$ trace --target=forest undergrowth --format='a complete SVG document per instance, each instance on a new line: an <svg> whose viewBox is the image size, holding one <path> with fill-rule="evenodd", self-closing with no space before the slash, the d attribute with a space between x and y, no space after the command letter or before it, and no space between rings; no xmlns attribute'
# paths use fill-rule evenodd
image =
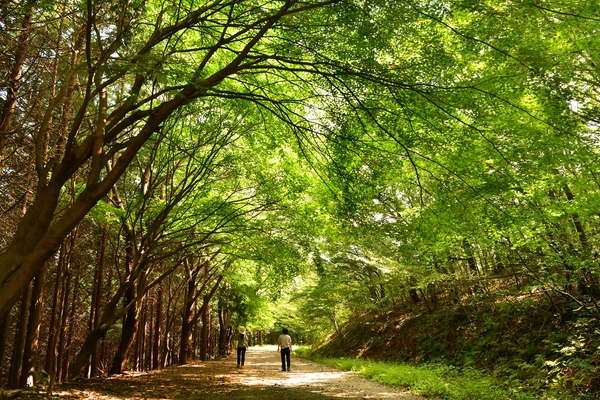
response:
<svg viewBox="0 0 600 400"><path fill-rule="evenodd" d="M348 322L341 331L313 353L312 357L359 359L416 365L429 369L443 366L455 369L464 376L482 371L508 392L530 394L537 398L554 399L600 399L600 341L598 320L590 318L576 318L569 305L556 299L552 301L532 295L509 297L498 296L496 301L480 298L468 304L440 307L433 311L414 309L410 312L391 312L369 313Z"/></svg>

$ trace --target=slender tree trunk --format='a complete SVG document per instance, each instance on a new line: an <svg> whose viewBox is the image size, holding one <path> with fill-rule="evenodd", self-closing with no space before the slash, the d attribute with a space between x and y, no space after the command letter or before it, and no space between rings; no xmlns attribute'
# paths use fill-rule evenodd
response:
<svg viewBox="0 0 600 400"><path fill-rule="evenodd" d="M8 379L8 389L15 389L19 387L19 379L22 371L23 355L26 342L26 330L28 321L27 314L30 294L31 292L29 285L22 296L20 309L17 330L14 342Z"/></svg>
<svg viewBox="0 0 600 400"><path fill-rule="evenodd" d="M54 292L50 316L48 344L46 355L45 369L51 378L56 365L56 352L57 334L56 323L60 320L58 306L59 302L61 285L63 277L63 273L66 257L65 242L62 243L59 258L56 269L56 280L54 288Z"/></svg>
<svg viewBox="0 0 600 400"><path fill-rule="evenodd" d="M164 332L163 334L161 348L162 346L162 356L160 364L160 369L164 368L169 365L170 355L169 343L171 327L171 315L170 304L168 303L166 307L166 320Z"/></svg>
<svg viewBox="0 0 600 400"><path fill-rule="evenodd" d="M189 359L191 359L191 351L193 338L192 311L194 300L195 280L193 277L188 283L188 287L186 293L184 308L182 314L181 339L180 346L179 359L178 361L179 365L184 365L188 363Z"/></svg>
<svg viewBox="0 0 600 400"><path fill-rule="evenodd" d="M154 301L151 301L145 318L147 326L147 336L145 350L146 348L145 361L145 370L147 371L152 370L153 353L154 337L153 339L154 329Z"/></svg>
<svg viewBox="0 0 600 400"><path fill-rule="evenodd" d="M188 361L195 361L197 358L197 351L200 347L199 341L201 336L200 336L198 332L199 328L198 321L197 319L193 319L192 328L193 326L192 333L192 338L191 342L192 344L189 349L189 352ZM195 313L198 311L196 310L193 312Z"/></svg>
<svg viewBox="0 0 600 400"><path fill-rule="evenodd" d="M68 324L69 326L64 354L62 369L62 380L66 380L68 376L70 369L71 362L70 353L72 345L73 334L75 322L76 308L77 310L78 293L80 286L80 274L78 270L76 277L70 313Z"/></svg>
<svg viewBox="0 0 600 400"><path fill-rule="evenodd" d="M173 349L171 341L173 335L172 331L176 317L176 313L172 306L173 301L173 297L171 293L171 289L169 286L169 298L166 305L166 319L163 337L162 340L162 350L161 369L174 363L172 353Z"/></svg>
<svg viewBox="0 0 600 400"><path fill-rule="evenodd" d="M11 134L13 130L12 124L18 97L18 92L22 75L22 71L25 60L28 42L32 27L32 18L34 9L32 0L28 0L24 6L26 10L21 26L21 31L19 36L13 65L12 66L8 83L6 90L6 96L0 114L0 169L2 169L4 162L4 155L8 138Z"/></svg>
<svg viewBox="0 0 600 400"><path fill-rule="evenodd" d="M159 289L157 294L156 311L155 315L154 334L154 340L152 360L152 369L161 369L161 364L160 349L161 331L162 317L161 313L162 309L162 291L163 290Z"/></svg>
<svg viewBox="0 0 600 400"><path fill-rule="evenodd" d="M0 324L0 382L2 382L4 377L4 367L5 365L4 360L5 360L4 356L6 351L7 343L7 339L8 331L10 323L10 313L8 313L6 317L2 318Z"/></svg>
<svg viewBox="0 0 600 400"><path fill-rule="evenodd" d="M144 349L145 345L146 323L146 311L147 307L145 299L141 305L141 309L139 315L138 327L135 340L134 355L134 369L137 371L144 371Z"/></svg>
<svg viewBox="0 0 600 400"><path fill-rule="evenodd" d="M107 231L108 227L105 224L102 228L102 232L100 242L99 260L95 271L93 292L92 299L90 306L90 332L99 325L102 291L104 269L105 267L106 244L107 240ZM93 377L98 376L98 348L99 344L97 340L93 345L93 349L91 353L90 372L90 376Z"/></svg>
<svg viewBox="0 0 600 400"><path fill-rule="evenodd" d="M106 240L106 230L103 230L101 245L100 258L98 266L98 271L96 283L96 289L97 295L95 299L95 303L93 305L94 319L92 329L96 328L99 324L103 283L103 278L105 266ZM98 358L98 341L94 345L91 358L91 376L94 377L99 375L98 366L99 362Z"/></svg>
<svg viewBox="0 0 600 400"><path fill-rule="evenodd" d="M56 371L52 371L56 376L56 382L60 383L61 381L63 365L63 360L65 352L66 340L66 336L64 332L67 327L68 317L68 310L69 298L71 290L72 274L72 270L67 270L66 275L66 279L63 285L62 294L60 304L61 304L60 311L60 322L58 328L58 332L64 333L59 335L58 348L58 353L56 359Z"/></svg>
<svg viewBox="0 0 600 400"><path fill-rule="evenodd" d="M39 342L40 324L40 320L43 301L44 288L46 277L46 268L44 267L39 275L35 277L30 304L29 318L27 330L26 345L23 358L23 366L19 386L23 388L27 386L27 381L29 377L33 378L35 370L35 361L37 354Z"/></svg>
<svg viewBox="0 0 600 400"><path fill-rule="evenodd" d="M170 357L170 361L169 365L174 365L178 364L178 360L174 351L176 343L175 341L175 337L176 331L175 333L175 328L173 325L173 331L169 338Z"/></svg>
<svg viewBox="0 0 600 400"><path fill-rule="evenodd" d="M201 342L200 357L201 361L207 361L207 355L209 343L208 344L209 322L209 309L208 305L210 298L208 294L203 297L202 316Z"/></svg>

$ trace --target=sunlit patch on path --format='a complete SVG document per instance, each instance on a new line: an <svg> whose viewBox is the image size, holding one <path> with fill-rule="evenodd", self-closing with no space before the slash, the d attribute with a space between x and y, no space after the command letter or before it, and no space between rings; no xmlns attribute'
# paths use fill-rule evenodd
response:
<svg viewBox="0 0 600 400"><path fill-rule="evenodd" d="M337 371L306 360L292 357L292 371L288 372L280 371L281 366L279 356L274 345L257 348L252 348L247 352L248 364L238 373L231 377L231 381L243 386L253 386L291 388L300 389L305 392L304 396L298 395L297 399L314 398L379 399L415 399L419 398L370 381L349 373ZM317 397L308 397L309 393L313 394Z"/></svg>

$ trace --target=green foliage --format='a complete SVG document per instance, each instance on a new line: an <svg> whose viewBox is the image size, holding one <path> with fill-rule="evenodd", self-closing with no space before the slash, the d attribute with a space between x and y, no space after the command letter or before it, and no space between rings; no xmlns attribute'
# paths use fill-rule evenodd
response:
<svg viewBox="0 0 600 400"><path fill-rule="evenodd" d="M502 388L500 384L482 373L472 369L459 370L450 366L439 364L424 364L419 366L351 359L317 359L317 361L346 371L352 371L378 382L392 386L399 387L424 396L441 399L498 399L525 400L538 398L524 393L519 393L518 389L509 390Z"/></svg>

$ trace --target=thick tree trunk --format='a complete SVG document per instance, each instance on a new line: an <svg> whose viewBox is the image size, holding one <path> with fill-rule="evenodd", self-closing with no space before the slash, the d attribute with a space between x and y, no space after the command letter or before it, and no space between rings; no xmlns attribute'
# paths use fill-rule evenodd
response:
<svg viewBox="0 0 600 400"><path fill-rule="evenodd" d="M97 202L107 194L124 173L134 158L150 137L160 130L163 123L175 110L206 94L209 89L215 87L229 77L251 66L256 60L250 56L252 50L282 18L294 11L295 2L283 2L279 9L248 26L247 32L256 32L246 42L240 53L221 68L213 71L201 81L194 79L179 89L168 90L163 97L167 100L151 97L143 98L139 96L151 74L142 71L132 63L131 69L109 75L108 81L103 81L102 69L123 43L122 36L115 37L107 47L97 46L94 29L104 29L96 23L96 13L83 14L86 37L85 55L89 68L80 69L73 63L64 62L70 69L62 84L67 85L71 75L81 72L89 73L81 87L82 98L76 116L70 124L64 152L51 174L43 165L37 164L39 181L31 207L20 221L9 245L5 247L0 255L0 318L4 317L24 292L28 284L40 271L44 264L57 250L64 238L78 224ZM154 35L149 35L147 44L139 48L140 52L134 59L140 59L169 38L201 23L211 8L207 5L205 10L201 7L185 16L185 23L178 22L171 26L161 26ZM130 80L133 75L135 80L129 89L130 95L123 101L116 101L106 113L102 109L106 103L105 93L111 85ZM62 211L57 219L57 207L65 185L75 177L86 182L75 201ZM33 133L34 138L45 137L49 126L48 121L54 109L64 101L65 89L61 88L58 94L46 108L45 117L39 130ZM107 156L102 150L105 145L118 153L117 161L105 175L100 173ZM87 130L90 124L85 123L92 114L101 116L99 123L106 123L105 136L100 139L101 128L90 134ZM127 31L133 22L123 16L116 26ZM227 44L220 39L214 46L215 51ZM333 2L326 1L315 6L320 7Z"/></svg>
<svg viewBox="0 0 600 400"><path fill-rule="evenodd" d="M141 310L141 298L138 298L137 293L140 284L137 280L137 276L132 275L135 268L134 259L135 240L133 230L124 218L122 222L126 237L126 246L125 251L126 255L125 264L127 273L129 277L129 284L125 291L124 302L124 307L129 307L125 315L122 328L121 339L113 360L110 372L111 375L116 374L120 374L128 368L130 354L137 332L139 314Z"/></svg>
<svg viewBox="0 0 600 400"><path fill-rule="evenodd" d="M125 304L130 307L127 312L123 325L120 343L115 354L110 372L110 374L121 374L128 366L130 353L137 330L138 321L138 317L140 310L139 304L136 298L136 288L132 283L127 290L125 300Z"/></svg>
<svg viewBox="0 0 600 400"><path fill-rule="evenodd" d="M193 326L190 320L183 320L182 322L181 339L179 357L178 361L179 365L183 365L187 364L192 357L191 350L193 346L192 339Z"/></svg>
<svg viewBox="0 0 600 400"><path fill-rule="evenodd" d="M97 327L87 336L76 358L73 369L73 375L78 376L83 375L85 367L91 354L91 352L98 340L100 340L113 325L118 320L128 313L133 309L139 308L139 303L144 295L145 283L145 279L138 283L137 294L132 301L125 301L125 308L119 308L118 305L121 299L128 293L131 288L132 282L138 280L138 276L128 275L126 279L126 283L122 284L105 307ZM136 257L132 263L135 264L140 260ZM135 328L132 333L135 335ZM122 358L122 353L118 358ZM112 365L114 367L114 358Z"/></svg>
<svg viewBox="0 0 600 400"><path fill-rule="evenodd" d="M187 103L189 99L178 97L156 108L137 136L129 141L127 150L122 152L118 160L100 182L86 185L77 198L58 220L54 221L55 211L64 185L71 177L71 171L87 160L91 150L79 149L77 154L72 154L59 165L47 185L37 191L35 199L19 223L12 241L0 256L0 317L4 316L16 302L34 276L38 274L43 265L58 249L62 241L98 201L108 193L126 169L137 152L164 120L180 105ZM91 146L91 139L86 139L80 146Z"/></svg>
<svg viewBox="0 0 600 400"><path fill-rule="evenodd" d="M118 301L122 293L118 293L105 307L101 318L97 327L89 334L84 342L73 366L73 376L79 376L83 375L87 360L91 354L91 350L100 339L103 338L106 333L123 314L118 310Z"/></svg>
<svg viewBox="0 0 600 400"><path fill-rule="evenodd" d="M219 320L219 330L218 349L218 353L220 357L225 357L227 354L229 343L229 335L232 313L228 310L225 309L225 305L219 302L218 314Z"/></svg>
<svg viewBox="0 0 600 400"><path fill-rule="evenodd" d="M182 313L182 319L181 336L179 357L178 361L179 365L186 365L190 359L191 361L191 350L193 346L193 339L192 335L193 331L193 308L195 300L195 289L196 281L195 279L196 275L192 274L187 286L184 307Z"/></svg>

